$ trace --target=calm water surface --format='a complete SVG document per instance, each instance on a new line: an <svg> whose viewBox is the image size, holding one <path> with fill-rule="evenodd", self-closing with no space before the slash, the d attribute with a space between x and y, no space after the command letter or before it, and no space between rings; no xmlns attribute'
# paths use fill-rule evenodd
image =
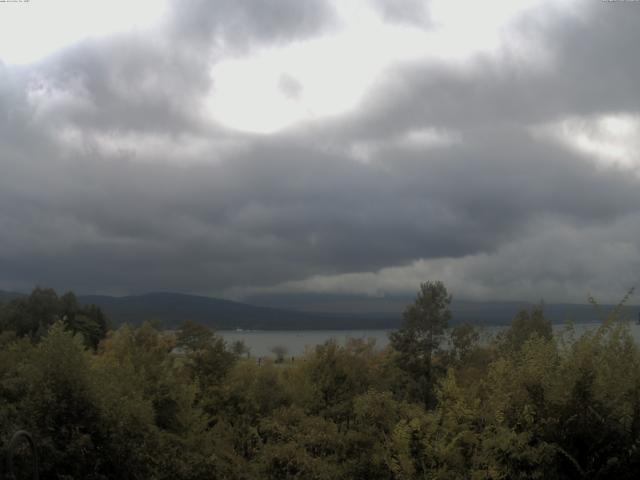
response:
<svg viewBox="0 0 640 480"><path fill-rule="evenodd" d="M307 347L312 348L333 338L341 345L345 344L348 338L361 338L365 339L372 338L376 339L376 346L383 349L388 343L388 334L392 330L336 330L282 331L256 331L219 331L218 333L229 343L242 339L250 349L250 354L256 357L273 356L271 349L276 346L283 346L287 348L289 356L298 356L304 353Z"/></svg>
<svg viewBox="0 0 640 480"><path fill-rule="evenodd" d="M344 345L349 338L375 339L377 347L381 349L387 346L389 342L388 335L392 330L343 330L281 331L256 331L221 331L217 332L229 343L242 339L250 349L250 354L255 357L273 356L271 349L277 346L283 346L287 348L287 356L298 356L303 354L306 348L312 348L330 339L335 339L340 345ZM486 342L506 327L500 326L480 327L482 341ZM595 327L599 324L591 323L574 325L576 336ZM640 344L640 325L631 324L631 331L636 341ZM554 325L554 331L559 332L566 327L563 325Z"/></svg>

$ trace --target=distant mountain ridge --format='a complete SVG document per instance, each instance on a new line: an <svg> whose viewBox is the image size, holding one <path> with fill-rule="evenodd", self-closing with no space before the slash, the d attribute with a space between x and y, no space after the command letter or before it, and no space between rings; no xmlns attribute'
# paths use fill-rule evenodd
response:
<svg viewBox="0 0 640 480"><path fill-rule="evenodd" d="M102 308L114 325L126 323L139 324L146 320L156 321L166 328L177 327L183 320L192 320L220 330L236 329L271 330L378 329L391 329L400 327L403 308L414 300L412 296L383 297L306 295L267 299L263 298L251 298L252 304L189 294L162 292L118 297L102 295L77 295L81 304L95 304ZM453 323L469 322L478 325L508 325L519 310L534 307L532 302L483 302L454 300L452 304ZM578 323L599 322L598 312L590 305L560 303L544 305L546 315L553 323L561 323L570 319ZM25 294L0 291L0 302L6 302ZM637 319L640 313L640 306L627 306L627 313L633 319ZM601 311L606 312L611 311L612 305L601 305Z"/></svg>
<svg viewBox="0 0 640 480"><path fill-rule="evenodd" d="M7 302L16 298L18 298L24 295L24 294L16 292L12 292L4 291L0 290L0 302Z"/></svg>
<svg viewBox="0 0 640 480"><path fill-rule="evenodd" d="M415 295L399 295L371 296L306 293L302 294L284 294L256 295L246 298L247 303L276 308L292 309L307 312L331 312L344 315L348 312L373 316L400 316L406 306L415 301ZM454 323L468 322L483 325L502 325L509 324L517 312L522 309L529 309L540 304L526 301L475 301L458 299L454 296L451 308ZM589 323L601 321L598 310L589 304L555 303L544 303L543 307L546 315L553 323L563 323L569 320L579 323ZM640 305L627 305L624 309L631 319L638 319L640 314ZM599 307L601 312L606 314L613 309L614 305L604 304Z"/></svg>
<svg viewBox="0 0 640 480"><path fill-rule="evenodd" d="M91 303L100 306L114 323L139 323L145 320L157 321L168 327L175 327L185 320L190 320L205 324L217 329L238 329L283 330L385 328L394 328L399 322L393 317L370 319L354 315L338 315L303 312L258 306L216 298L185 294L159 292L132 296L116 297L93 295L81 295L77 297L81 303Z"/></svg>

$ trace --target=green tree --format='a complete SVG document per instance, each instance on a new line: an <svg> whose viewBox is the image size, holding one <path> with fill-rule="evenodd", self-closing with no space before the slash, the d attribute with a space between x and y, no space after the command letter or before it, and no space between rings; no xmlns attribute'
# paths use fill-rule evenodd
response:
<svg viewBox="0 0 640 480"><path fill-rule="evenodd" d="M183 348L187 352L193 352L204 349L210 346L214 339L215 335L211 329L205 326L189 320L183 322L176 334L176 346Z"/></svg>
<svg viewBox="0 0 640 480"><path fill-rule="evenodd" d="M0 329L7 331L14 331L18 337L27 337L37 341L46 334L47 329L54 323L61 319L60 302L54 290L36 287L29 296L22 297L12 300L4 306L0 320Z"/></svg>
<svg viewBox="0 0 640 480"><path fill-rule="evenodd" d="M49 331L35 348L33 357L22 373L28 381L28 386L19 404L20 414L24 426L38 438L41 461L41 474L43 478L101 478L93 475L95 466L95 458L103 442L99 435L101 421L92 384L92 375L90 369L90 355L85 349L81 336L68 331L61 320L52 325Z"/></svg>
<svg viewBox="0 0 640 480"><path fill-rule="evenodd" d="M243 340L237 340L232 343L231 348L231 349L235 355L239 358L245 355L246 355L248 359L250 355L250 349Z"/></svg>
<svg viewBox="0 0 640 480"><path fill-rule="evenodd" d="M295 366L288 372L291 386L294 390L293 397L297 403L303 406L314 415L320 415L335 422L348 424L354 418L353 405L354 397L359 394L365 393L372 383L373 374L370 352L365 349L341 347L333 338L321 345L317 345L314 351L301 362L297 362Z"/></svg>
<svg viewBox="0 0 640 480"><path fill-rule="evenodd" d="M550 340L554 337L551 323L545 316L542 307L534 307L531 311L523 309L515 316L510 327L499 335L497 339L499 348L503 353L519 351L530 338L535 335L546 340Z"/></svg>
<svg viewBox="0 0 640 480"><path fill-rule="evenodd" d="M477 345L480 339L480 335L477 329L472 324L465 322L452 328L450 332L450 338L452 354L457 361L464 361L470 353Z"/></svg>
<svg viewBox="0 0 640 480"><path fill-rule="evenodd" d="M13 332L19 337L27 337L36 342L40 340L46 333L49 327L58 321L62 321L74 333L80 333L84 340L85 345L95 349L101 340L105 338L108 328L108 321L101 309L95 305L81 306L72 292L66 293L59 298L54 290L37 287L27 296L15 299L0 308L0 331Z"/></svg>
<svg viewBox="0 0 640 480"><path fill-rule="evenodd" d="M412 399L421 401L426 405L431 405L433 401L433 355L439 347L451 317L450 306L452 298L443 283L439 281L429 281L421 284L415 302L407 307L403 314L404 322L400 330L390 333L390 344L397 353L396 360L398 367L408 375L408 384L404 386Z"/></svg>
<svg viewBox="0 0 640 480"><path fill-rule="evenodd" d="M284 359L288 352L288 348L286 346L282 345L277 345L271 348L271 352L275 355L275 362L278 363L283 363Z"/></svg>
<svg viewBox="0 0 640 480"><path fill-rule="evenodd" d="M79 333L84 337L85 344L93 349L97 348L99 343L106 337L109 327L109 323L107 318L101 309L95 305L87 305L77 309L72 316L68 317L66 323L72 331Z"/></svg>
<svg viewBox="0 0 640 480"><path fill-rule="evenodd" d="M207 428L209 420L197 403L198 388L184 369L182 356L171 354L174 346L174 338L157 330L148 322L137 328L126 325L111 334L99 349L99 354L93 357L92 369L98 402L103 417L100 434L110 441L102 448L100 458L104 464L107 478L140 478L175 479L208 478L213 467L213 450L216 444Z"/></svg>

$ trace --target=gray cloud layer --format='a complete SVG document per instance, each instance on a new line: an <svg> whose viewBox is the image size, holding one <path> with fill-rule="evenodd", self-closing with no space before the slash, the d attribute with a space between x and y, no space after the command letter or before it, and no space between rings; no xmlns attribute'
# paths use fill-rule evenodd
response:
<svg viewBox="0 0 640 480"><path fill-rule="evenodd" d="M177 290L212 294L294 290L352 291L365 293L411 291L420 279L444 278L462 297L576 300L595 288L612 297L625 292L640 267L640 177L629 169L603 168L589 156L532 131L568 117L619 113L640 115L636 81L640 73L640 58L635 53L640 7L593 2L574 15L546 15L539 9L522 19L519 28L549 56L545 65L507 46L496 55L478 55L462 67L439 61L405 63L388 70L353 113L308 123L268 136L238 133L206 121L199 105L211 87L209 69L218 59L320 35L336 27L335 11L326 2L265 2L230 1L175 3L164 27L148 35L130 33L77 44L37 64L21 67L0 67L0 289L28 288L36 283L86 292L131 292ZM417 2L375 2L391 22L429 22ZM455 140L427 145L410 143L413 133L423 131L452 134ZM366 162L352 153L364 145L368 150Z"/></svg>

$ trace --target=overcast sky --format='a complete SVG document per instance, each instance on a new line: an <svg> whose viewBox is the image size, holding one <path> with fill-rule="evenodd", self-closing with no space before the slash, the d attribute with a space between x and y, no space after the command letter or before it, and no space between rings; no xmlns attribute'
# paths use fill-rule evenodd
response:
<svg viewBox="0 0 640 480"><path fill-rule="evenodd" d="M241 298L246 294L308 292L380 295L416 292L420 281L441 279L458 299L584 301L589 291L603 301L618 301L640 276L640 2L602 2L598 0L361 0L243 0L145 1L33 0L0 4L0 290L29 290L36 284L85 293L127 294L163 290Z"/></svg>

